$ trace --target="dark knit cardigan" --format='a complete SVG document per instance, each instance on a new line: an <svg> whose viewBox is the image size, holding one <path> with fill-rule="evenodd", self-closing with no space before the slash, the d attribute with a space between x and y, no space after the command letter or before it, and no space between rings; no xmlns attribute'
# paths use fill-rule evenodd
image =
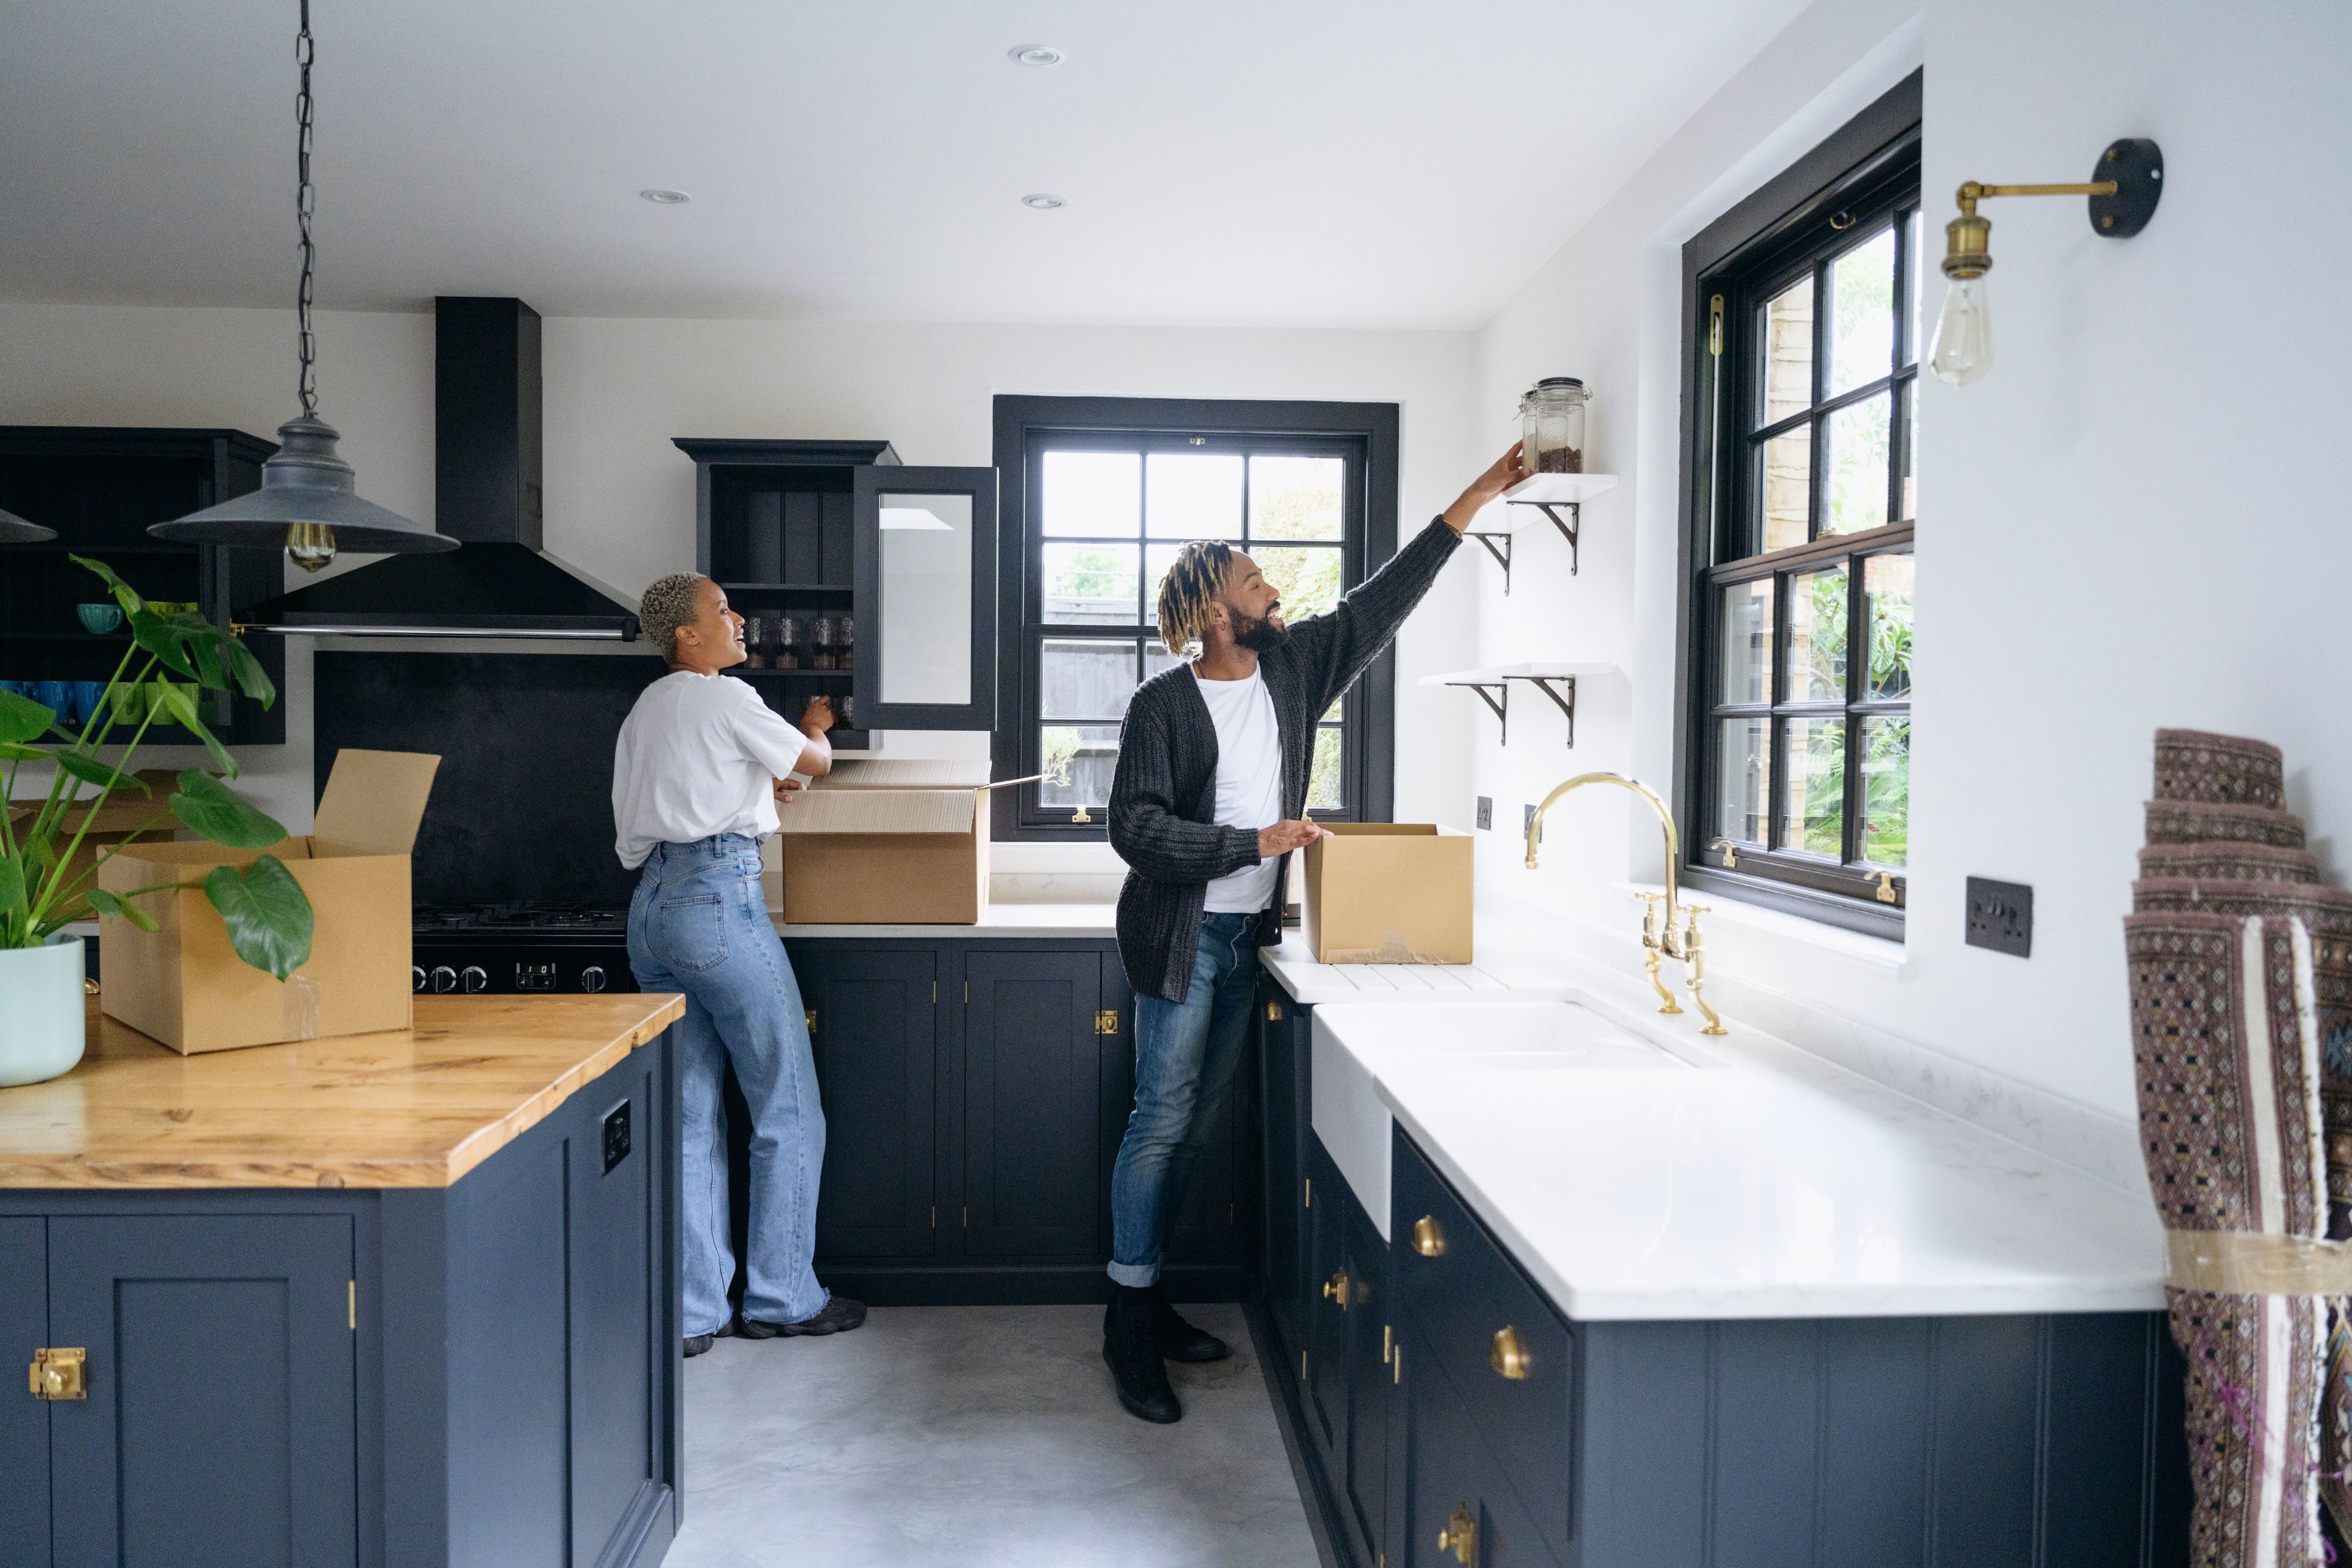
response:
<svg viewBox="0 0 2352 1568"><path fill-rule="evenodd" d="M1258 862L1256 831L1213 823L1218 747L1214 726L1188 665L1178 665L1142 683L1127 710L1109 805L1108 840L1129 868L1118 901L1117 935L1125 973L1135 991L1181 1004L1189 987L1208 881ZM1292 623L1285 644L1260 656L1259 668L1272 701L1280 737L1282 817L1293 821L1304 816L1316 723L1384 647L1424 595L1462 539L1439 519L1328 613ZM1276 944L1285 874L1276 875L1272 919L1260 921L1258 945Z"/></svg>

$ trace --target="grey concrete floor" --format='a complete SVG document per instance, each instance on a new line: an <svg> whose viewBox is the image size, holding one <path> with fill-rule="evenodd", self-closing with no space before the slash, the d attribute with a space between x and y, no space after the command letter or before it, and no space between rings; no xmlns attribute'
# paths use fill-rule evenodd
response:
<svg viewBox="0 0 2352 1568"><path fill-rule="evenodd" d="M1170 1427L1139 1422L1118 1406L1100 1352L1100 1307L875 1308L862 1330L824 1339L754 1342L726 1339L685 1365L686 1522L666 1568L772 1568L824 1563L830 1568L1313 1568L1318 1556L1261 1372L1238 1306L1195 1306L1184 1312L1236 1348L1226 1363L1170 1369L1186 1415Z"/></svg>

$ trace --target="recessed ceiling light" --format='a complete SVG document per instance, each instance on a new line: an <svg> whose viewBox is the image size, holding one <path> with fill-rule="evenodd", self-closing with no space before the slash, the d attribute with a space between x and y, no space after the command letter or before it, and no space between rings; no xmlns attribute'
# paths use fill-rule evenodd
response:
<svg viewBox="0 0 2352 1568"><path fill-rule="evenodd" d="M1045 44L1024 44L1016 46L1008 51L1008 56L1015 64L1038 68L1045 68L1057 66L1065 62L1066 56L1060 49Z"/></svg>
<svg viewBox="0 0 2352 1568"><path fill-rule="evenodd" d="M692 199L688 194L678 190L664 188L649 188L639 192L641 198L656 205L684 205Z"/></svg>
<svg viewBox="0 0 2352 1568"><path fill-rule="evenodd" d="M1023 205L1035 210L1052 210L1061 208L1066 205L1064 199L1057 195L1043 193L1025 195L1020 199Z"/></svg>

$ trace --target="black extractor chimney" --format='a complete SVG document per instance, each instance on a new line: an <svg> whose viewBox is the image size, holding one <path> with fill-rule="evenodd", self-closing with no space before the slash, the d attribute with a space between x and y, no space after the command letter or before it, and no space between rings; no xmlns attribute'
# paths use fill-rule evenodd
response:
<svg viewBox="0 0 2352 1568"><path fill-rule="evenodd" d="M392 556L252 606L238 618L255 629L300 635L449 637L634 640L638 629L634 609L620 595L543 551L541 317L520 299L443 297L436 301L436 527L462 547L441 554Z"/></svg>

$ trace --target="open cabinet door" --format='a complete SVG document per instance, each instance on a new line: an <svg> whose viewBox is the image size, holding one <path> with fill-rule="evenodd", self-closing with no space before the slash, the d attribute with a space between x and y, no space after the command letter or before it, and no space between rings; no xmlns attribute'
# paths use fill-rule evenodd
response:
<svg viewBox="0 0 2352 1568"><path fill-rule="evenodd" d="M853 685L856 729L992 730L995 689L997 473L993 468L866 467L855 469L856 599L859 613Z"/></svg>

